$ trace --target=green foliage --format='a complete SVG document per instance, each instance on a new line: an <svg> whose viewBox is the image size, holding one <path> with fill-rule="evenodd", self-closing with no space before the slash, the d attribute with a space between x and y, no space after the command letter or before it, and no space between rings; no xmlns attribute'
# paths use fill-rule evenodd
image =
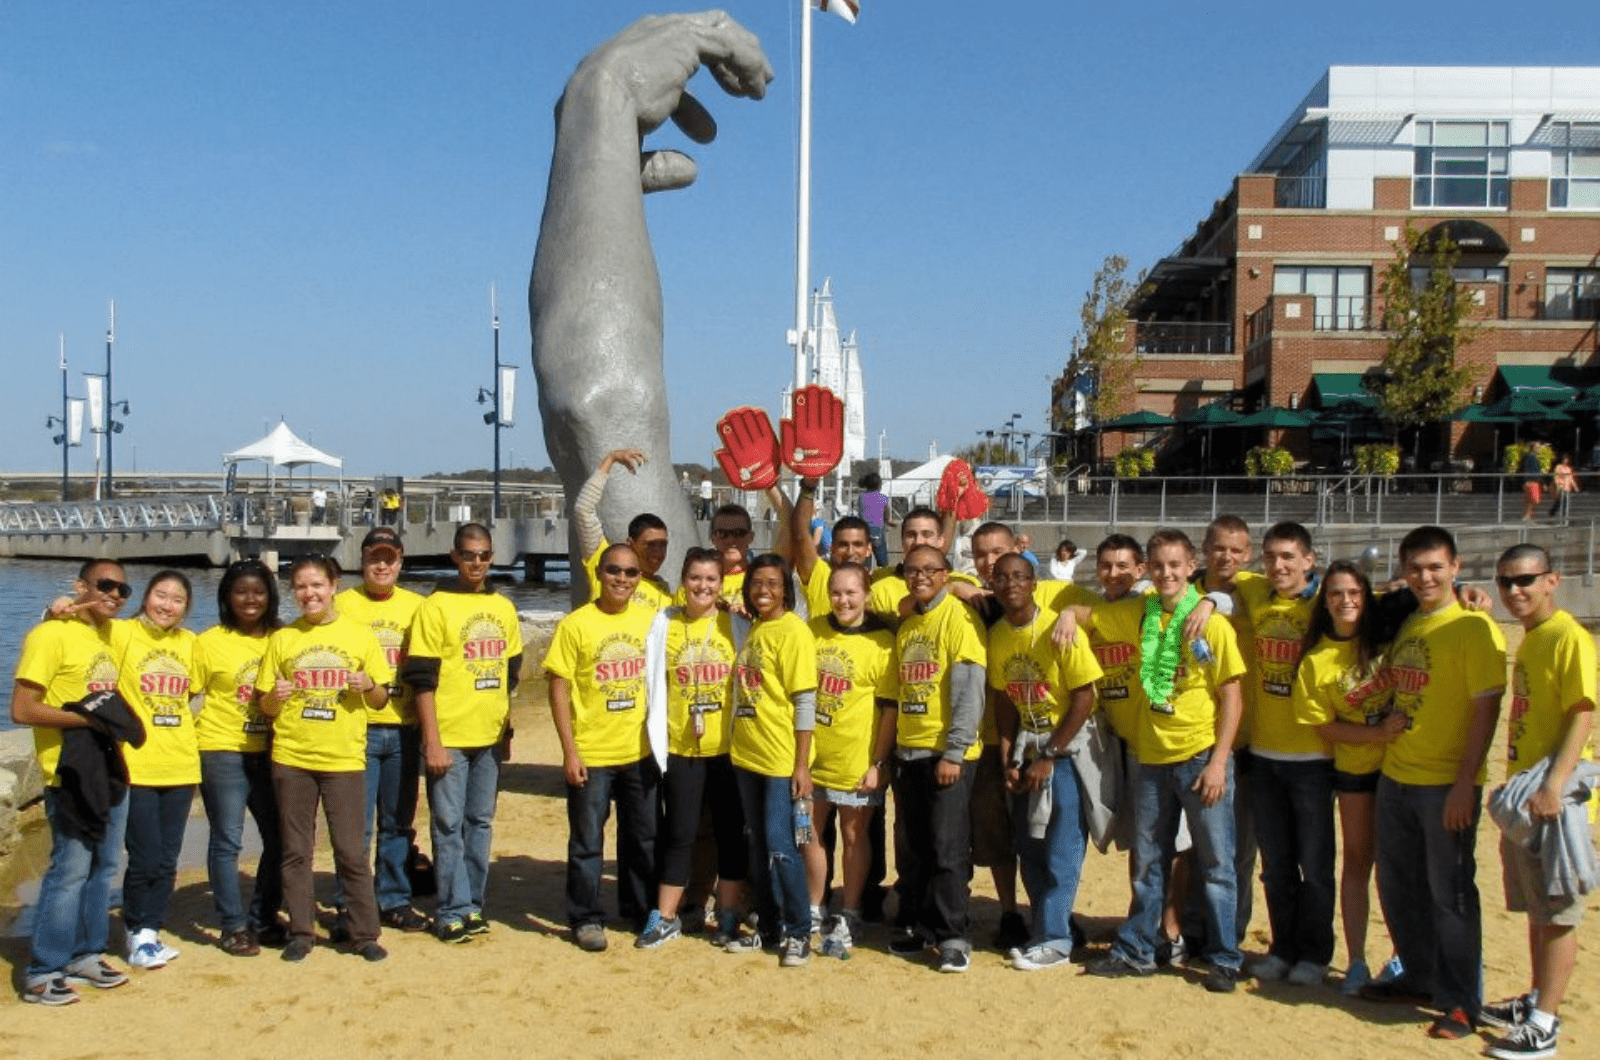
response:
<svg viewBox="0 0 1600 1060"><path fill-rule="evenodd" d="M1294 460L1292 455L1287 449L1277 446L1257 446L1247 452L1245 462L1247 474L1252 477L1268 476L1279 477L1291 475L1294 471Z"/></svg>
<svg viewBox="0 0 1600 1060"><path fill-rule="evenodd" d="M1009 453L1003 442L990 439L986 439L957 450L953 455L974 467L982 465L995 465L1008 466L1017 462L1016 451L1014 447Z"/></svg>
<svg viewBox="0 0 1600 1060"><path fill-rule="evenodd" d="M1113 418L1122 412L1134 390L1134 379L1142 359L1131 350L1127 337L1129 323L1128 304L1138 291L1143 279L1129 279L1126 274L1128 260L1120 255L1108 255L1097 271L1080 307L1080 329L1073 337L1067 366L1055 389L1063 394L1083 379L1089 383L1087 404L1091 419L1098 422ZM1070 429L1070 424L1056 423L1057 430Z"/></svg>
<svg viewBox="0 0 1600 1060"><path fill-rule="evenodd" d="M1536 443L1514 443L1506 446L1503 451L1502 472L1506 474L1514 474L1520 471L1521 460L1526 449ZM1542 473L1548 474L1553 467L1555 456L1554 452L1550 447L1541 445L1536 449Z"/></svg>
<svg viewBox="0 0 1600 1060"><path fill-rule="evenodd" d="M1380 415L1400 429L1415 428L1445 420L1465 405L1462 395L1471 378L1470 370L1457 366L1457 352L1477 335L1480 329L1469 319L1475 306L1471 298L1459 297L1451 271L1461 257L1458 247L1446 236L1432 244L1429 281L1420 290L1413 287L1410 269L1428 253L1424 235L1408 225L1403 238L1396 243L1396 255L1381 277L1380 289L1384 302L1383 325L1389 334L1388 348L1381 366L1388 379L1377 398Z"/></svg>
<svg viewBox="0 0 1600 1060"><path fill-rule="evenodd" d="M1145 473L1153 472L1155 468L1155 454L1152 449L1145 447L1129 447L1118 453L1114 460L1115 471L1117 478L1136 478Z"/></svg>
<svg viewBox="0 0 1600 1060"><path fill-rule="evenodd" d="M1356 466L1359 474L1389 477L1398 472L1400 465L1400 451L1398 446L1382 444L1360 445L1355 448Z"/></svg>

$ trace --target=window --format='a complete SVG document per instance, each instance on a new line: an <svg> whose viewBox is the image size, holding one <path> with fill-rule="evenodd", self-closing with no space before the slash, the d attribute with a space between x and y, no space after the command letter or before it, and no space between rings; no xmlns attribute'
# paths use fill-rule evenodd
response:
<svg viewBox="0 0 1600 1060"><path fill-rule="evenodd" d="M1545 320L1600 320L1600 269L1549 268L1546 273L1544 312Z"/></svg>
<svg viewBox="0 0 1600 1060"><path fill-rule="evenodd" d="M1507 207L1509 202L1508 157L1508 123L1503 121L1417 121L1415 131L1413 205L1417 207Z"/></svg>
<svg viewBox="0 0 1600 1060"><path fill-rule="evenodd" d="M1481 266L1459 265L1451 270L1452 279L1457 284L1474 284L1476 288L1472 295L1479 305L1485 305L1489 298L1495 300L1491 310L1501 319L1506 318L1508 291L1508 270L1502 266ZM1431 266L1412 266L1409 271L1412 290L1419 293L1426 288L1433 273ZM1497 289L1493 292L1484 291L1483 286L1492 285Z"/></svg>
<svg viewBox="0 0 1600 1060"><path fill-rule="evenodd" d="M1552 122L1545 137L1552 146L1549 204L1551 209L1600 210L1600 122Z"/></svg>
<svg viewBox="0 0 1600 1060"><path fill-rule="evenodd" d="M1370 268L1355 266L1277 266L1274 273L1274 294L1305 294L1314 296L1314 330L1362 330L1368 327L1368 303Z"/></svg>

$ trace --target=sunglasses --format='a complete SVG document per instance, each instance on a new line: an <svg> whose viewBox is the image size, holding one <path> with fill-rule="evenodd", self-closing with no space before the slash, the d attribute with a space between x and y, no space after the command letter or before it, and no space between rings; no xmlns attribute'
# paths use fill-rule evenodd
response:
<svg viewBox="0 0 1600 1060"><path fill-rule="evenodd" d="M712 531L712 536L717 539L740 539L753 536L753 531L748 528L719 528Z"/></svg>
<svg viewBox="0 0 1600 1060"><path fill-rule="evenodd" d="M94 588L102 594L115 592L117 596L125 600L131 596L131 586L127 583L110 578L100 578L94 584Z"/></svg>
<svg viewBox="0 0 1600 1060"><path fill-rule="evenodd" d="M457 549L456 553L458 557L465 561L487 562L491 560L493 556L493 549L477 550Z"/></svg>
<svg viewBox="0 0 1600 1060"><path fill-rule="evenodd" d="M628 578L638 578L641 574L641 570L637 567L624 567L614 564L606 564L601 568L604 573L611 576L620 576Z"/></svg>
<svg viewBox="0 0 1600 1060"><path fill-rule="evenodd" d="M1531 587L1539 578L1552 572L1548 570L1545 571L1506 576L1495 576L1494 581L1502 591L1507 591L1514 586L1523 589Z"/></svg>

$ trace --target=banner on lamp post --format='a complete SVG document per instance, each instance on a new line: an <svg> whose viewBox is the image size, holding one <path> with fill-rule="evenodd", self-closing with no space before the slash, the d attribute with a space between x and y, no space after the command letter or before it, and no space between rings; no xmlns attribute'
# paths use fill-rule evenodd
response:
<svg viewBox="0 0 1600 1060"><path fill-rule="evenodd" d="M81 447L84 421L85 403L84 399L72 398L68 403L67 444L73 447Z"/></svg>
<svg viewBox="0 0 1600 1060"><path fill-rule="evenodd" d="M516 368L512 366L501 366L498 387L500 402L498 413L500 425L506 427L514 426L514 412Z"/></svg>

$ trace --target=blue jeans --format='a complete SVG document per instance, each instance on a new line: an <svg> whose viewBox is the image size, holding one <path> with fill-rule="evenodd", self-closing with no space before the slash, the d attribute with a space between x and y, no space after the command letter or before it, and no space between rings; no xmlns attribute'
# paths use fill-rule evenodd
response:
<svg viewBox="0 0 1600 1060"><path fill-rule="evenodd" d="M887 567L889 557L885 532L885 528L880 525L874 526L869 524L868 530L875 566L880 567Z"/></svg>
<svg viewBox="0 0 1600 1060"><path fill-rule="evenodd" d="M57 787L45 790L45 811L53 833L50 863L40 885L29 961L25 975L28 986L57 974L80 958L103 955L107 942L111 887L123 847L129 803L126 796L110 809L104 835L94 843L64 829L61 817L63 795Z"/></svg>
<svg viewBox="0 0 1600 1060"><path fill-rule="evenodd" d="M1268 952L1292 965L1301 961L1325 966L1332 960L1334 945L1333 923L1336 909L1334 811L1331 760L1283 761L1254 754L1251 796L1263 868L1263 880L1272 941Z"/></svg>
<svg viewBox="0 0 1600 1060"><path fill-rule="evenodd" d="M497 797L499 763L496 746L469 749L446 748L452 763L444 774L427 776L431 832L438 891L437 918L441 923L482 912L491 852L492 826Z"/></svg>
<svg viewBox="0 0 1600 1060"><path fill-rule="evenodd" d="M1029 795L1023 792L1012 796L1014 842L1019 860L1022 880L1033 911L1033 940L1070 955L1072 947L1070 920L1085 858L1088 833L1082 810L1080 790L1075 768L1068 757L1055 760L1050 785L1052 800L1051 816L1043 838L1029 836Z"/></svg>
<svg viewBox="0 0 1600 1060"><path fill-rule="evenodd" d="M1476 1021L1482 1000L1481 977L1482 942L1480 897L1476 886L1474 849L1481 791L1476 789L1471 827L1454 833L1443 826L1443 809L1450 785L1424 786L1402 784L1382 775L1376 795L1376 868L1380 903L1408 983L1433 994L1433 1007L1445 1012L1458 1007Z"/></svg>
<svg viewBox="0 0 1600 1060"><path fill-rule="evenodd" d="M617 870L619 915L636 929L642 929L649 911L654 908L656 819L660 771L651 757L633 763L615 766L588 766L587 783L580 787L567 785L567 807L569 830L566 887L567 920L573 928L606 920L600 902L605 827L613 800L617 807Z"/></svg>
<svg viewBox="0 0 1600 1060"><path fill-rule="evenodd" d="M275 922L283 905L282 852L276 800L272 784L270 752L201 751L201 797L209 825L207 856L208 880L224 934L247 928L258 930ZM263 845L247 914L242 902L238 868L246 809L255 821Z"/></svg>
<svg viewBox="0 0 1600 1060"><path fill-rule="evenodd" d="M373 851L374 823L377 827L377 841L374 856L374 880L378 909L385 911L409 905L412 895L406 868L412 842L420 769L420 729L416 726L368 725L365 782L365 849ZM342 887L336 883L333 905L343 910L345 904Z"/></svg>
<svg viewBox="0 0 1600 1060"><path fill-rule="evenodd" d="M808 938L811 930L808 882L802 858L795 844L791 778L787 776L770 777L735 766L735 771L750 837L751 878L764 885L770 900L759 903L775 913L779 935L786 938ZM764 919L760 926L764 937L771 937L770 929Z"/></svg>
<svg viewBox="0 0 1600 1060"><path fill-rule="evenodd" d="M195 791L194 784L165 787L131 786L127 798L129 810L125 833L128 862L124 877L122 910L125 927L129 935L143 929L159 930L163 924L174 886L178 860Z"/></svg>
<svg viewBox="0 0 1600 1060"><path fill-rule="evenodd" d="M1186 815L1193 840L1194 868L1202 882L1207 939L1205 958L1213 965L1238 970L1242 963L1235 923L1237 892L1235 865L1234 780L1232 755L1228 755L1224 796L1211 806L1204 806L1194 785L1216 748L1185 761L1160 765L1140 764L1132 786L1135 814L1133 897L1128 917L1117 933L1113 951L1140 968L1152 968L1180 811Z"/></svg>

